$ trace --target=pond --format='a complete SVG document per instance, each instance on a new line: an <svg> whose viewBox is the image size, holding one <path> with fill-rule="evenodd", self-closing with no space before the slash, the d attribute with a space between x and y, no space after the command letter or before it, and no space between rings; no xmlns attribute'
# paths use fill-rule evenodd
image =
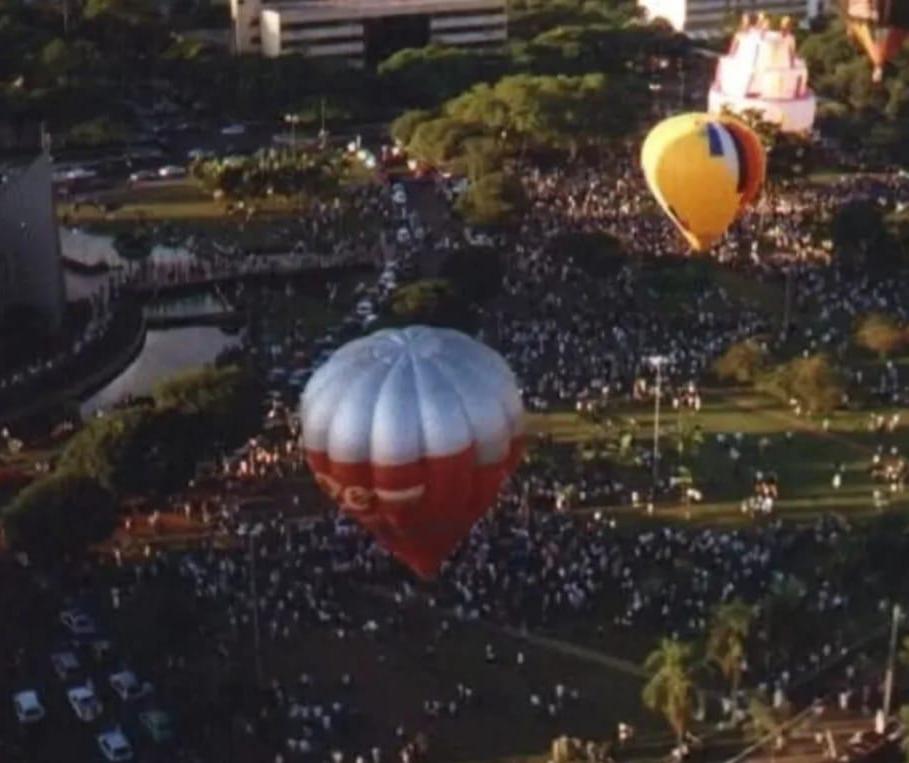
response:
<svg viewBox="0 0 909 763"><path fill-rule="evenodd" d="M149 332L143 349L128 367L103 388L82 403L81 412L84 418L103 408L109 408L126 396L147 395L159 381L175 374L212 363L223 350L239 344L241 337L223 332L220 328L198 326Z"/></svg>

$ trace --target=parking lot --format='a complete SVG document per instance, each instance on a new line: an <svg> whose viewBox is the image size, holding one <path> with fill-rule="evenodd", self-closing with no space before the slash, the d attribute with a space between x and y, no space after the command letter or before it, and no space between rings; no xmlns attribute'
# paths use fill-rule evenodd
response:
<svg viewBox="0 0 909 763"><path fill-rule="evenodd" d="M96 603L77 600L61 601L51 592L52 585L36 586L25 572L14 565L4 565L3 603L5 611L19 613L19 622L5 624L0 639L6 656L2 677L3 703L0 715L0 738L11 741L10 749L0 748L0 761L28 760L37 763L132 760L147 763L175 760L173 745L164 739L167 734L167 719L154 711L163 709L153 685L143 680L141 670L130 664L127 654L108 634ZM103 752L98 738L104 734L107 751Z"/></svg>

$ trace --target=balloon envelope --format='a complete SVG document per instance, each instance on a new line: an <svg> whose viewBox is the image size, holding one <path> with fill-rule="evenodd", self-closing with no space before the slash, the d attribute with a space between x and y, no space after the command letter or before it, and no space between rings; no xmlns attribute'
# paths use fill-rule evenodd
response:
<svg viewBox="0 0 909 763"><path fill-rule="evenodd" d="M728 228L756 199L764 182L766 171L766 154L759 137L746 125L731 117L696 113L675 116L665 120L651 130L642 147L641 161L647 183L659 204L676 225L694 250L705 251L720 239Z"/></svg>
<svg viewBox="0 0 909 763"><path fill-rule="evenodd" d="M874 79L879 80L882 75L883 66L897 54L909 34L909 4L904 0L841 0L840 3L849 33L862 45L874 67Z"/></svg>
<svg viewBox="0 0 909 763"><path fill-rule="evenodd" d="M312 376L301 397L301 416L306 457L320 487L346 512L372 533L378 542L423 578L434 577L442 563L494 501L504 478L518 465L523 449L523 406L512 372L497 352L455 330L416 326L398 330L383 330L344 345Z"/></svg>

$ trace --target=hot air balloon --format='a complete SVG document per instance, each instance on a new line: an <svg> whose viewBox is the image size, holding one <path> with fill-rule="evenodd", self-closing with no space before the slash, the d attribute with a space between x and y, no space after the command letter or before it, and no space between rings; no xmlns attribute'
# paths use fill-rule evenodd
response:
<svg viewBox="0 0 909 763"><path fill-rule="evenodd" d="M884 65L897 54L909 33L909 4L904 0L839 0L849 34L862 45L873 65L873 81L878 82L882 81Z"/></svg>
<svg viewBox="0 0 909 763"><path fill-rule="evenodd" d="M497 352L457 331L414 325L400 330L382 330L344 345L310 379L301 397L301 416L306 457L320 487L348 514L374 535L378 543L423 578L434 578L443 562L495 500L501 484L519 462L523 449L523 406L512 372Z"/></svg>
<svg viewBox="0 0 909 763"><path fill-rule="evenodd" d="M729 116L689 113L668 118L652 129L642 147L641 162L648 185L660 205L680 230L694 251L705 251L720 239L731 224L756 200L764 181L766 170L766 154L758 135L744 124Z"/></svg>

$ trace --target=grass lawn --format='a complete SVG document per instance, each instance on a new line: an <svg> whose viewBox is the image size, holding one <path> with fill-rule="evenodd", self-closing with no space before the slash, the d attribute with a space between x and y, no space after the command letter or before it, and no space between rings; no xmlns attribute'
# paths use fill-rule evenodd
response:
<svg viewBox="0 0 909 763"><path fill-rule="evenodd" d="M883 487L873 482L868 472L877 442L905 450L909 447L909 429L904 425L891 434L877 435L867 430L868 412L838 412L830 417L828 431L824 431L821 420L796 417L774 400L750 391L707 390L700 413L664 411L661 419L662 453L690 469L696 486L704 492L704 503L687 508L673 503L657 506L656 515L724 524L743 520L738 504L751 493L753 470L777 473L781 496L776 506L779 516L811 519L823 513L836 512L857 516L878 513L872 503L872 492ZM569 411L530 416L530 432L550 434L563 445L578 445L604 433L601 428ZM651 404L621 405L609 413L626 424L632 419L636 422L635 447L646 451L652 444L653 410ZM679 456L676 450L679 421L686 430L698 425L704 433L702 446ZM645 488L650 482L647 468L631 465L622 472L627 483ZM736 447L742 454L740 469L735 469L728 452L734 434L743 435ZM888 494L890 508L909 508L909 494ZM837 465L844 467L841 489L833 489L832 478ZM629 507L606 507L625 515L633 510ZM716 435L726 435L726 441L721 444Z"/></svg>
<svg viewBox="0 0 909 763"><path fill-rule="evenodd" d="M110 235L133 230L137 222L166 225L167 233L177 239L193 236L216 239L249 251L286 251L304 236L299 223L307 217L300 204L294 201L277 197L256 200L247 206L255 209L255 213L249 220L245 211L239 210L229 213L226 202L214 200L192 180L180 180L172 183L126 187L98 194L97 201L112 207L109 212L96 205L58 203L58 217L68 225L82 227L93 233ZM337 221L340 238L355 231L378 237L384 223L379 217L352 214Z"/></svg>

